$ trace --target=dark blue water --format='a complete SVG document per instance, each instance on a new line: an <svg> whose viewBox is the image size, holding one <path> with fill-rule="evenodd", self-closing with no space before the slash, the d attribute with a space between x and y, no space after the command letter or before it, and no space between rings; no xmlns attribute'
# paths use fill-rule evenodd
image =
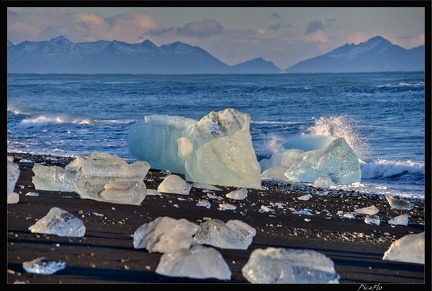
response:
<svg viewBox="0 0 432 291"><path fill-rule="evenodd" d="M251 118L250 130L258 159L269 157L276 146L301 133L330 135L334 137L344 137L359 157L362 170L362 180L357 190L374 193L424 197L425 133L425 93L423 72L397 72L393 73L307 74L247 75L65 75L9 74L7 88L7 124L8 152L24 152L65 156L89 155L94 151L103 151L120 156L129 161L134 160L128 152L126 140L128 127L146 115L157 114L181 116L198 120L212 111L218 111L230 107L249 114Z"/></svg>

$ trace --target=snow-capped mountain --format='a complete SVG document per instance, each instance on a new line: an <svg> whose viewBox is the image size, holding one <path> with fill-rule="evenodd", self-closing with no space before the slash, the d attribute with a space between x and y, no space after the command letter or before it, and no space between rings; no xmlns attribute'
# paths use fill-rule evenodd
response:
<svg viewBox="0 0 432 291"><path fill-rule="evenodd" d="M424 71L425 61L425 56L424 45L408 50L393 44L381 36L377 36L357 45L351 44L346 44L330 52L323 55L302 61L286 69L285 72L290 73L313 73L336 72L373 72L396 71Z"/></svg>
<svg viewBox="0 0 432 291"><path fill-rule="evenodd" d="M190 45L180 42L176 42L158 47L149 40L133 44L117 41L102 41L74 43L61 36L47 41L25 41L15 45L7 41L7 65L8 73L119 73L142 74L201 74L213 73L217 74L236 73L246 74L251 73L278 73L282 71L272 63L263 60L259 62L253 61L253 66L247 65L247 62L233 66L227 65L199 47Z"/></svg>

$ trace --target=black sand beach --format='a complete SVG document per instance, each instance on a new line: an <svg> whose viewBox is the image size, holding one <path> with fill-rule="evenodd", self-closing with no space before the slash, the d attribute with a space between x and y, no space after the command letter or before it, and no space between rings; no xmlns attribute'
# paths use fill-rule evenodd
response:
<svg viewBox="0 0 432 291"><path fill-rule="evenodd" d="M423 232L428 224L425 217L425 206L423 201L413 200L415 207L409 211L393 210L384 197L365 195L354 192L329 190L327 195L314 194L306 201L296 199L308 193L299 190L293 191L285 185L273 186L266 190L248 189L248 197L242 201L224 198L224 202L236 205L236 210L218 210L219 201L211 201L211 208L195 206L205 195L201 189L193 188L188 196L175 194L147 195L140 206L109 203L83 199L75 192L46 191L35 189L32 180L32 162L19 162L23 159L46 164L65 166L72 159L55 157L8 153L20 167L20 175L14 191L20 194L18 204L7 204L7 284L32 284L36 283L63 284L73 284L188 283L250 284L242 275L242 269L254 249L271 247L315 250L326 255L334 262L336 273L340 276L339 285L350 284L349 288L356 290L375 287L380 288L387 284L415 284L416 289L430 288L430 253L426 252L426 265L393 261L382 260L383 254L394 241L408 234ZM134 249L132 235L139 226L162 216L167 216L177 219L183 218L198 224L210 218L226 222L234 219L243 221L256 229L257 233L247 250L217 249L226 261L232 273L231 281L161 276L155 272L162 254L149 252L144 249ZM53 207L59 207L82 219L86 227L85 237L72 238L32 233L27 229L45 215ZM30 274L25 271L22 264L38 257L48 257L52 260L66 262L66 268L51 275ZM374 205L379 209L380 225L371 225L364 222L364 216L358 215L351 219L339 216L337 211L349 212ZM151 170L144 179L147 189L155 189L166 175L157 170ZM391 226L387 220L403 213L410 214L408 226ZM290 208L297 210L307 209L316 214L312 216L293 214ZM274 207L275 212L259 212L262 205ZM221 196L235 189L231 187L221 187L224 191L216 193ZM426 230L426 242L430 244L430 231ZM29 192L37 192L40 196L25 196Z"/></svg>

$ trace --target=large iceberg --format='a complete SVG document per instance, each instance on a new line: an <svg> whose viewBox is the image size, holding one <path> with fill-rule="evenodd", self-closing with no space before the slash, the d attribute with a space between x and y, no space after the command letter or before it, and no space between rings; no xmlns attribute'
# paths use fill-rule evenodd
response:
<svg viewBox="0 0 432 291"><path fill-rule="evenodd" d="M127 144L130 154L138 160L144 160L149 162L154 169L169 170L175 173L184 174L187 181L214 185L255 188L261 189L261 172L252 143L252 138L249 131L250 121L250 116L231 108L215 112L211 112L198 121L191 119L176 116L154 115L145 117L144 122L138 122L131 126L128 132Z"/></svg>

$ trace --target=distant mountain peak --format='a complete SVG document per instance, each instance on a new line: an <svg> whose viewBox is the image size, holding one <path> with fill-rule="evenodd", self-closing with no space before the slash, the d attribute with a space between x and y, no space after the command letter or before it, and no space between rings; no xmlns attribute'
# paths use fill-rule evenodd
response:
<svg viewBox="0 0 432 291"><path fill-rule="evenodd" d="M397 45L394 45L389 41L381 36L375 36L368 40L357 45L351 44L346 44L333 50L326 54L302 61L286 69L285 72L292 73L343 72L371 72L394 71L424 71L424 46L417 50L407 50Z"/></svg>

